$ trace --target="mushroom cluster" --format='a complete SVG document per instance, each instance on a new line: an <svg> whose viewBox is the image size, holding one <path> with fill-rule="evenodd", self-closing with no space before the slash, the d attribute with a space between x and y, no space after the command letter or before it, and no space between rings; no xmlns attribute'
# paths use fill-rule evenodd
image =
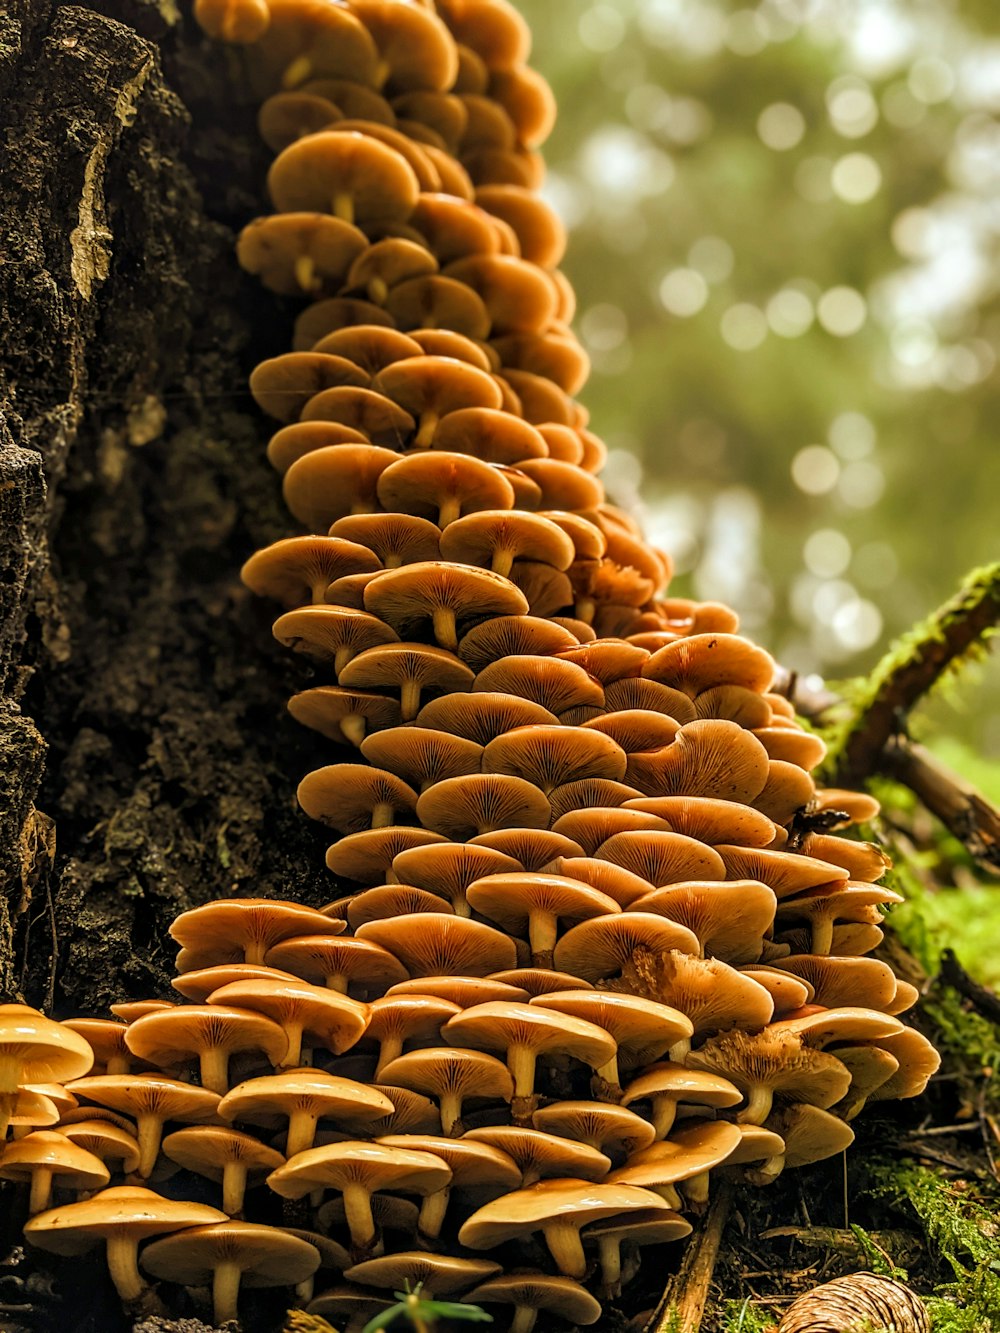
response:
<svg viewBox="0 0 1000 1333"><path fill-rule="evenodd" d="M538 1319L590 1325L636 1270L640 1248L685 1236L719 1172L759 1185L846 1148L866 1100L916 1096L938 1064L928 1041L898 1018L918 996L877 959L886 859L876 847L837 834L873 816L870 797L815 787L823 747L774 688L774 661L742 636L729 608L666 596L671 564L605 496L597 475L606 453L577 401L588 361L569 328L573 293L558 269L564 232L538 191L553 99L527 64L529 32L505 0L196 0L196 17L209 34L245 45L246 69L263 99L259 129L276 156L267 181L275 211L243 230L238 258L273 291L302 299L293 351L259 365L250 382L257 403L280 424L267 449L301 532L252 555L242 574L250 589L282 605L274 636L315 663L318 682L289 701L295 719L357 755L307 774L297 792L303 811L338 833L326 857L342 895L324 907L238 898L195 908L174 922L180 1002L117 1007L122 1022L83 1019L70 1026L97 1051L98 1070L68 1070L71 1110L5 1148L0 1174L22 1179L24 1145L68 1137L106 1163L80 1187L97 1195L51 1209L33 1184L28 1239L65 1254L104 1242L124 1299L149 1275L215 1289L217 1320L234 1315L239 1283L308 1283L320 1267L343 1275L308 1308L354 1330L408 1279L431 1292L511 1308L509 1328L527 1333ZM180 1169L206 1178L220 1209L159 1198L155 1186ZM0 1100L22 1086L0 1057Z"/></svg>

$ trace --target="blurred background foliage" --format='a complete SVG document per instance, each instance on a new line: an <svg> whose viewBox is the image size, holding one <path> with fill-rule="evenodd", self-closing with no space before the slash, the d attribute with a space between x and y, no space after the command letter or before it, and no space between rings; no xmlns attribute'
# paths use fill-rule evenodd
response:
<svg viewBox="0 0 1000 1333"><path fill-rule="evenodd" d="M647 534L675 557L675 592L728 601L740 611L744 628L791 667L835 679L867 671L891 639L950 595L967 570L1000 554L1000 389L996 369L1000 337L1000 12L992 0L763 0L754 7L714 0L518 0L534 32L534 63L552 81L561 109L548 145L548 194L572 229L565 267L579 294L575 327L594 363L583 397L612 452L605 479L614 499L642 513ZM988 760L995 795L1000 744L1000 670L995 659L918 717L916 728L964 772Z"/></svg>

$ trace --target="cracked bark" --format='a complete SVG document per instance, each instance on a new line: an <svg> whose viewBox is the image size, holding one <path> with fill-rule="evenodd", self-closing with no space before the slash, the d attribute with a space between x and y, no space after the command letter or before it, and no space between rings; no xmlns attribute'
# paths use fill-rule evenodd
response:
<svg viewBox="0 0 1000 1333"><path fill-rule="evenodd" d="M295 814L294 783L323 753L285 719L282 700L306 678L306 668L269 651L269 613L241 591L237 569L250 550L289 531L276 480L262 457L266 432L244 387L250 365L288 344L291 315L243 279L232 256L234 229L261 210L265 157L256 140L252 103L240 100L239 57L201 41L165 0L101 0L100 9L29 1L0 20L0 112L7 146L0 165L0 584L0 991L54 1006L57 1012L100 1011L115 997L170 994L170 918L209 897L238 892L324 901L337 889L321 865L324 837Z"/></svg>

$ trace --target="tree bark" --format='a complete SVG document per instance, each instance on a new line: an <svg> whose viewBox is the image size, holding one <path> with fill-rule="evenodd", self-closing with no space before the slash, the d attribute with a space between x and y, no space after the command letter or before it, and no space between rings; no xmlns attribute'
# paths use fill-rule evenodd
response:
<svg viewBox="0 0 1000 1333"><path fill-rule="evenodd" d="M325 838L295 810L294 783L324 752L286 718L282 701L308 678L308 669L270 649L269 615L238 584L239 565L253 549L292 530L262 448L268 433L245 388L252 363L289 345L292 313L243 278L233 259L234 230L264 209L266 155L255 134L253 104L242 93L239 57L203 40L168 0L99 0L96 9L17 0L0 23L0 108L5 146L0 162L0 812L0 988L4 997L53 1004L57 1013L100 1012L115 998L170 995L170 919L181 910L219 895L293 896L314 904L336 895L321 859Z"/></svg>

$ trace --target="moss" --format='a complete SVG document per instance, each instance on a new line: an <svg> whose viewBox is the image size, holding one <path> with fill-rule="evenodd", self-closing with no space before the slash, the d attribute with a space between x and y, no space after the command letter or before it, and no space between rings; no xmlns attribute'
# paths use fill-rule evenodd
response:
<svg viewBox="0 0 1000 1333"><path fill-rule="evenodd" d="M720 1312L719 1333L769 1333L779 1320L780 1315L754 1303L749 1297L742 1300L728 1300L723 1302Z"/></svg>
<svg viewBox="0 0 1000 1333"><path fill-rule="evenodd" d="M870 1192L897 1205L908 1205L918 1217L927 1236L929 1250L937 1256L950 1280L941 1282L927 1303L936 1333L992 1333L1000 1326L1000 1226L994 1209L974 1197L964 1182L944 1179L939 1174L909 1159L901 1163L875 1161L870 1168Z"/></svg>

